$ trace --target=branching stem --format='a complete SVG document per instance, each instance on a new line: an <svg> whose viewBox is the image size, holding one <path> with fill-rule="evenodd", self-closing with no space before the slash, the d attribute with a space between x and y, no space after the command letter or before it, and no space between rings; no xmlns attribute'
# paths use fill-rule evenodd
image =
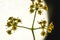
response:
<svg viewBox="0 0 60 40"><path fill-rule="evenodd" d="M23 26L16 26L18 27L27 29L32 30L32 28L30 28ZM37 28L33 28L33 30L41 29L41 27Z"/></svg>
<svg viewBox="0 0 60 40"><path fill-rule="evenodd" d="M28 29L32 31L33 39L34 40L35 40L34 30L39 29L40 29L40 27L38 28L34 28L34 24L36 16L36 14L37 10L36 9L34 16L33 23L32 24L32 28L30 28L22 26L17 26L19 27Z"/></svg>
<svg viewBox="0 0 60 40"><path fill-rule="evenodd" d="M32 31L33 39L35 40L34 29L34 24L36 16L37 9L35 12L33 21L32 26Z"/></svg>

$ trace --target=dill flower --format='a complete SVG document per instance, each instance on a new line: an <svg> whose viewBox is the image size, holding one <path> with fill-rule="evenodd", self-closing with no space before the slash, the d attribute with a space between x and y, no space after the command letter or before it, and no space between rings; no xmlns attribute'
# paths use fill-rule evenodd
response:
<svg viewBox="0 0 60 40"><path fill-rule="evenodd" d="M45 6L43 6L44 11L45 10L48 10L48 8L46 4Z"/></svg>
<svg viewBox="0 0 60 40"><path fill-rule="evenodd" d="M8 30L6 31L9 35L13 34L11 32L11 30Z"/></svg>
<svg viewBox="0 0 60 40"><path fill-rule="evenodd" d="M35 10L31 8L30 11L30 13L33 13L34 11Z"/></svg>
<svg viewBox="0 0 60 40"><path fill-rule="evenodd" d="M42 12L41 10L40 10L38 10L38 14L40 14L41 16Z"/></svg>
<svg viewBox="0 0 60 40"><path fill-rule="evenodd" d="M41 36L46 36L46 32L44 31L42 31L41 34Z"/></svg>

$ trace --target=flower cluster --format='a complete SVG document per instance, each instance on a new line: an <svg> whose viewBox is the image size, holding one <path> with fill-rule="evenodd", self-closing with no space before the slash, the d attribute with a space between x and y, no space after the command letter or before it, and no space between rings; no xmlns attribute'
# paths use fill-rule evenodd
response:
<svg viewBox="0 0 60 40"><path fill-rule="evenodd" d="M7 30L7 33L10 34L11 34L11 30L15 30L17 29L17 26L20 21L21 23L21 20L19 18L9 17L8 21L6 26L13 28L10 30Z"/></svg>
<svg viewBox="0 0 60 40"><path fill-rule="evenodd" d="M44 20L38 23L40 24L42 29L44 29L46 25L47 21L46 23L46 20Z"/></svg>
<svg viewBox="0 0 60 40"><path fill-rule="evenodd" d="M47 30L48 33L52 33L51 32L54 28L53 22L51 22L48 27Z"/></svg>
<svg viewBox="0 0 60 40"><path fill-rule="evenodd" d="M46 22L47 24L46 20L44 20L38 23L41 25L41 29L42 29L41 35L44 36L46 35L46 32L44 30L46 26Z"/></svg>
<svg viewBox="0 0 60 40"><path fill-rule="evenodd" d="M40 25L41 25L41 29L42 29L42 31L41 34L42 36L45 36L46 35L46 32L44 31L44 29L47 29L47 31L48 33L51 33L52 30L54 29L54 25L53 25L53 22L51 22L48 26L46 26L46 24L47 23L46 20L43 20L42 22L39 22ZM46 28L47 27L47 28Z"/></svg>
<svg viewBox="0 0 60 40"><path fill-rule="evenodd" d="M31 0L32 2L32 4L30 6L30 13L33 13L35 9L36 10L39 12L37 13L41 15L42 11L41 9L48 10L48 9L47 5L44 5L44 7L41 0L37 0L37 2L34 1L36 0Z"/></svg>
<svg viewBox="0 0 60 40"><path fill-rule="evenodd" d="M40 9L48 10L48 9L47 5L43 5L42 2L42 0L31 0L32 4L30 6L30 13L33 13L36 9L36 13L37 11L39 15L40 14L41 16L42 10ZM45 20L42 21L37 23L42 26L38 28L32 28L34 27L30 28L29 28L22 26L18 26L24 28L31 30L30 29L32 30L37 29L42 29L41 35L44 36L46 36L45 28L49 34L50 32L51 34L51 30L52 31L54 27L53 22L51 22L47 27L46 25L47 21ZM10 17L9 18L6 26L9 28L11 27L11 29L9 30L7 30L8 35L9 34L12 34L12 29L14 31L17 30L18 23L22 21L18 18ZM33 23L34 21L36 16L34 16L34 18ZM35 1L36 1L36 2L35 3ZM34 35L34 32L33 33Z"/></svg>

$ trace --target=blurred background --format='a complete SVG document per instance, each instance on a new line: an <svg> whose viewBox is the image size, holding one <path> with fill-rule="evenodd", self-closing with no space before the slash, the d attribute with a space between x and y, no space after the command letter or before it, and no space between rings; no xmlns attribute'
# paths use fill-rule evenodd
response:
<svg viewBox="0 0 60 40"><path fill-rule="evenodd" d="M45 40L60 40L60 17L59 19L60 15L60 4L59 6L60 2L59 0L44 0L48 6L49 8L48 15L49 13L49 20L50 18L49 22L49 24L52 20L54 24L54 29L50 35L49 33L47 37L45 37Z"/></svg>

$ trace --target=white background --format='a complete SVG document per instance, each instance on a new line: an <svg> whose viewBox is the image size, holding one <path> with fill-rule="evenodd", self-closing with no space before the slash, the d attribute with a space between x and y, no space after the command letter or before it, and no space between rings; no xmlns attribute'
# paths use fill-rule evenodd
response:
<svg viewBox="0 0 60 40"><path fill-rule="evenodd" d="M22 25L30 28L32 25L32 24L34 13L32 14L31 15L29 11L29 7L31 3L31 1L29 0L0 0L0 40L33 40L33 37L31 31L27 29L22 28L18 28L15 32L14 31L12 35L8 35L6 32L7 28L6 30L7 26L6 25L8 18L12 16L17 18L18 17L22 20L22 24L18 24L21 25ZM47 12L45 11L43 11L42 15L39 15L37 14L34 27L36 28L40 26L39 25L37 22L37 21L46 20L47 20L47 25L48 23L48 19ZM41 29L37 30L34 31L36 39L37 40L43 40L44 38L45 37L41 36L40 32L41 34Z"/></svg>

